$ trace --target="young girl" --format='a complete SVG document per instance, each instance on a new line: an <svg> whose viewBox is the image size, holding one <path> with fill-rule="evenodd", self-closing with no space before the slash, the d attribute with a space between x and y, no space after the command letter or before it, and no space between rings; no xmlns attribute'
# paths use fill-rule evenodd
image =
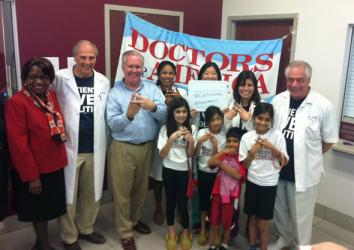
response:
<svg viewBox="0 0 354 250"><path fill-rule="evenodd" d="M267 103L258 103L253 112L253 121L255 129L243 135L240 145L239 155L239 159L248 170L246 186L245 201L245 205L244 209L246 214L249 215L249 233L250 249L255 250L257 230L260 236L260 250L266 250L269 237L269 228L268 223L273 217L273 212L275 200L277 184L281 167L285 165L288 159L285 140L281 131L273 129L271 127L274 115L273 106Z"/></svg>
<svg viewBox="0 0 354 250"><path fill-rule="evenodd" d="M223 78L222 77L220 70L217 64L214 62L209 61L202 65L202 66L198 74L198 80L210 80L219 81ZM192 200L192 215L191 217L193 225L193 233L199 233L201 225L200 224L200 218L201 218L199 206L199 200L197 195L195 195ZM205 120L205 112L197 112L194 108L192 111L192 122L197 126L199 130L207 127ZM197 188L197 192L199 195L199 188ZM197 175L195 177L199 178Z"/></svg>
<svg viewBox="0 0 354 250"><path fill-rule="evenodd" d="M170 61L161 61L157 69L157 74L158 78L156 84L161 90L165 97L165 104L168 106L172 99L178 96L184 97L184 98L188 95L184 89L179 89L175 86L176 66ZM162 161L159 154L157 148L154 153L153 162L150 171L150 187L153 188L155 198L155 202L154 221L157 225L162 225L164 222L164 217L162 207Z"/></svg>
<svg viewBox="0 0 354 250"><path fill-rule="evenodd" d="M204 246L207 242L206 218L209 212L210 202L210 198L213 185L218 170L217 168L211 169L209 168L207 163L211 156L215 155L218 151L224 147L226 142L225 137L225 133L223 129L223 113L217 106L209 106L205 112L205 120L207 127L198 131L197 136L197 142L195 150L195 156L197 157L198 173L199 205L200 203L201 225L201 229L198 238L198 245Z"/></svg>
<svg viewBox="0 0 354 250"><path fill-rule="evenodd" d="M183 230L181 237L181 249L188 250L191 248L191 235L189 231L189 217L187 205L188 199L186 195L188 179L188 158L194 155L194 136L196 133L196 127L190 125L190 110L187 101L181 97L176 97L169 103L166 125L161 128L158 141L158 147L163 163L162 177L166 196L166 215L168 228L168 232L166 238L166 246L167 250L177 250L177 235L174 226L174 219L176 203L181 219Z"/></svg>
<svg viewBox="0 0 354 250"><path fill-rule="evenodd" d="M229 130L226 135L226 147L218 153L211 157L208 162L209 167L212 168L219 167L219 171L214 183L212 193L212 198L210 219L210 223L209 250L216 249L215 243L218 232L218 227L220 219L221 218L224 229L222 240L222 245L217 249L222 250L228 249L228 243L230 239L232 223L233 221L234 208L235 200L239 198L241 191L241 187L246 175L246 171L238 159L238 154L240 139L241 141L242 131L238 128L234 127Z"/></svg>

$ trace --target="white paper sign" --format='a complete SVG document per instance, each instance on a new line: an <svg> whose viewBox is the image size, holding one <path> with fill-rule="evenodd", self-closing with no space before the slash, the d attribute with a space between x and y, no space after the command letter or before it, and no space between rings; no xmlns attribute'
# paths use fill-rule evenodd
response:
<svg viewBox="0 0 354 250"><path fill-rule="evenodd" d="M47 59L53 64L54 70L55 72L59 70L59 57L44 57Z"/></svg>
<svg viewBox="0 0 354 250"><path fill-rule="evenodd" d="M188 86L188 101L191 109L195 109L198 111L204 111L210 106L217 106L222 110L228 107L228 83L225 81L220 81L198 80L200 81L194 80L190 80Z"/></svg>
<svg viewBox="0 0 354 250"><path fill-rule="evenodd" d="M72 68L76 63L74 59L74 57L67 57L67 66L68 68Z"/></svg>

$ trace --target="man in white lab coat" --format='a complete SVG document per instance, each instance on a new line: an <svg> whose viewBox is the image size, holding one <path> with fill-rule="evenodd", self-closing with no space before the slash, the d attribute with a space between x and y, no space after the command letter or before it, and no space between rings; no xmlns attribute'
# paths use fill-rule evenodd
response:
<svg viewBox="0 0 354 250"><path fill-rule="evenodd" d="M333 104L328 100L310 87L310 83L312 72L311 66L306 62L299 60L290 63L285 72L287 80L287 91L279 94L272 101L275 110L274 123L274 128L281 129L286 140L289 162L281 171L277 191L274 214L274 221L275 227L279 235L278 241L268 247L268 249L279 249L290 246L310 245L311 239L313 216L317 194L317 188L324 170L323 165L323 154L327 152L333 144L338 141L338 125L337 118Z"/></svg>
<svg viewBox="0 0 354 250"><path fill-rule="evenodd" d="M97 47L92 42L85 40L81 40L73 47L73 54L76 64L71 68L62 69L57 72L55 81L53 85L58 97L59 103L64 117L67 136L66 148L69 162L65 170L66 193L67 207L67 214L59 218L60 236L66 249L81 249L77 238L84 239L95 244L102 244L106 242L104 236L94 231L94 224L98 213L102 191L106 151L106 146L107 132L104 113L109 89L109 80L103 75L94 70L98 53Z"/></svg>

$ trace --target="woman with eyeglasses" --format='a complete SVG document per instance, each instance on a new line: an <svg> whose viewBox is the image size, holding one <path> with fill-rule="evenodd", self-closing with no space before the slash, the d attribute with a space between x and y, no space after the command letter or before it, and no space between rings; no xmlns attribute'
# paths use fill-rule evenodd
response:
<svg viewBox="0 0 354 250"><path fill-rule="evenodd" d="M5 107L5 116L9 149L14 169L11 174L12 175L15 207L20 221L32 223L36 236L36 243L32 249L41 250L55 249L48 243L48 221L66 213L64 173L63 169L67 164L67 157L64 143L66 139L64 127L64 122L55 93L48 89L55 76L53 65L46 58L32 58L24 64L21 74L21 78L23 82L23 89L9 99Z"/></svg>

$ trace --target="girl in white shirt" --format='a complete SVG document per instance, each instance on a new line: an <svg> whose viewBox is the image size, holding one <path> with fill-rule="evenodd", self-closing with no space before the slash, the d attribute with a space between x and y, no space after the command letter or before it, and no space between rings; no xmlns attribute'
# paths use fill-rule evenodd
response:
<svg viewBox="0 0 354 250"><path fill-rule="evenodd" d="M187 205L188 199L186 195L188 180L188 163L189 157L192 157L194 153L194 137L196 133L196 128L190 124L190 110L187 101L181 97L175 97L170 103L168 107L167 122L160 130L158 142L158 147L163 163L162 177L165 190L166 200L166 216L168 228L166 239L166 246L167 250L173 250L177 249L177 235L174 226L174 219L176 203L181 219L183 230L181 237L181 249L188 250L191 248L191 235L189 231L189 217Z"/></svg>
<svg viewBox="0 0 354 250"><path fill-rule="evenodd" d="M269 235L269 229L268 222L273 218L273 214L277 184L281 167L285 165L288 159L285 139L281 131L271 128L274 115L273 107L270 103L257 103L253 113L253 121L255 129L244 134L241 140L239 151L239 159L248 170L246 186L245 201L245 212L249 217L249 232L250 250L256 249L257 231L260 236L260 250L267 250Z"/></svg>
<svg viewBox="0 0 354 250"><path fill-rule="evenodd" d="M198 245L204 246L208 241L206 223L206 217L209 213L211 192L213 187L214 181L218 171L218 168L211 169L208 165L208 160L226 145L226 135L223 129L223 113L217 106L209 106L205 112L205 120L207 127L198 131L197 136L197 141L195 151L195 156L197 157L198 173L198 181L199 199L200 209L201 227L198 239Z"/></svg>
<svg viewBox="0 0 354 250"><path fill-rule="evenodd" d="M172 99L179 96L186 98L187 94L186 90L182 89L178 89L175 85L176 70L176 66L170 61L162 61L157 68L157 74L158 78L156 84L160 89L165 97L165 104L168 106ZM150 171L150 177L149 186L153 189L155 198L155 202L154 221L157 225L162 225L164 222L164 217L162 207L162 160L156 147L154 154L153 160ZM161 127L164 124L162 123L158 125Z"/></svg>

